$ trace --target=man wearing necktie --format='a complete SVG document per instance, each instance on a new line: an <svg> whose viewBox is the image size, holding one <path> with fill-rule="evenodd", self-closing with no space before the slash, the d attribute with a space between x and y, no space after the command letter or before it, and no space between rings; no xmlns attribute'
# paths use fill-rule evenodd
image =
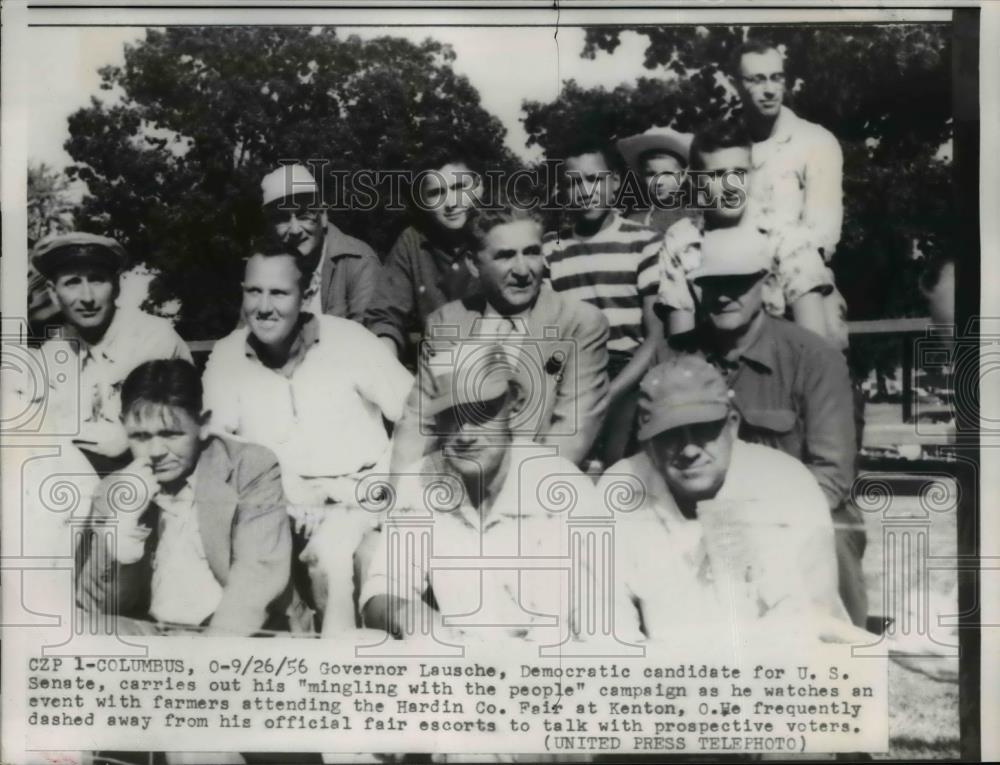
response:
<svg viewBox="0 0 1000 765"><path fill-rule="evenodd" d="M395 435L391 465L395 473L423 457L429 447L432 418L421 411L420 402L433 397L443 375L453 374L466 359L474 358L483 346L501 346L527 385L525 415L517 425L517 434L539 443L559 446L559 456L578 465L584 461L604 419L608 403L607 353L608 323L600 311L586 303L562 295L543 282L545 267L541 244L542 226L532 212L502 204L476 210L471 225L477 251L467 257L467 266L480 287L464 298L446 304L428 317L416 381Z"/></svg>
<svg viewBox="0 0 1000 765"><path fill-rule="evenodd" d="M158 360L139 365L122 384L122 418L133 460L127 468L106 477L96 491L90 518L94 526L117 521L117 535L100 555L93 545L105 543L106 537L98 534L81 544L77 603L91 613L108 613L170 625L207 626L206 635L249 635L261 629L288 629L288 611L294 595L290 586L291 536L277 459L267 448L207 434L208 413L203 411L201 380L195 367L184 360ZM132 507L119 506L131 493Z"/></svg>

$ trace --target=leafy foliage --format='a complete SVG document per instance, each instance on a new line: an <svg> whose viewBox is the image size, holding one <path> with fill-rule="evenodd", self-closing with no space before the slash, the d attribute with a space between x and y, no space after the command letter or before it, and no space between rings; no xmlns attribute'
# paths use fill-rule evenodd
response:
<svg viewBox="0 0 1000 765"><path fill-rule="evenodd" d="M364 41L354 35L342 40L332 28L207 27L148 30L144 40L126 48L124 66L101 69L102 88L121 97L106 104L96 100L70 117L66 148L75 161L68 174L87 183L90 194L80 207L81 228L118 237L133 255L163 272L152 291L154 304L176 295L184 304L178 329L187 338L219 337L235 324L245 244L261 225L259 180L282 159L327 161L327 194L332 193L334 171L408 169L408 163L438 146L456 147L472 165L510 164L501 123L481 107L478 91L450 67L455 56L449 47L429 39L419 44L388 37ZM384 253L402 225L402 212L381 210L374 212L343 210L336 218L338 224Z"/></svg>
<svg viewBox="0 0 1000 765"><path fill-rule="evenodd" d="M73 230L74 221L73 216L74 203L70 193L69 182L66 176L43 163L29 163L27 171L27 193L28 245L29 249L47 235L67 232Z"/></svg>

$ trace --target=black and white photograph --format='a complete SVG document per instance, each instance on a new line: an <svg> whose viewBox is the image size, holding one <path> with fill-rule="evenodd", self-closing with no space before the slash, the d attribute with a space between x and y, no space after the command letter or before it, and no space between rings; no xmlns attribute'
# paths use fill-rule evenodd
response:
<svg viewBox="0 0 1000 765"><path fill-rule="evenodd" d="M997 521L992 516L996 369L997 138L1000 14L987 3L643 3L131 3L26 2L3 7L2 462L3 762L127 765L207 763L989 760L997 754Z"/></svg>

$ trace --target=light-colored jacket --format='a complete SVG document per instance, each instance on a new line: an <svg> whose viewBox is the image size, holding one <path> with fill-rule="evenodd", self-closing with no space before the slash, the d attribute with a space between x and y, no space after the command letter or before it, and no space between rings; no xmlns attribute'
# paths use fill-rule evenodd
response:
<svg viewBox="0 0 1000 765"><path fill-rule="evenodd" d="M450 349L500 343L506 348L515 348L523 382L527 385L528 403L523 409L531 417L518 425L518 435L530 435L536 442L558 445L560 457L578 465L584 460L603 421L608 406L607 343L609 332L608 323L600 310L588 304L559 294L544 284L534 306L514 320L519 330L499 340L486 298L479 294L447 304L429 316L418 369L417 381L408 399L402 421L397 425L391 463L394 472L414 463L434 447L428 435L433 429L433 421L421 415L421 402L435 397L435 367L448 363Z"/></svg>

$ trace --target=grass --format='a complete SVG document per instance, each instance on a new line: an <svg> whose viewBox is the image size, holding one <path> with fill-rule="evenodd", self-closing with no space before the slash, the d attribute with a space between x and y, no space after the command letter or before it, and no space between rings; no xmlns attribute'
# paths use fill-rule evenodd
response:
<svg viewBox="0 0 1000 765"><path fill-rule="evenodd" d="M875 755L880 759L954 759L960 757L958 685L939 682L889 662L889 751L887 755ZM884 529L901 524L928 529L929 556L954 556L957 544L957 523L954 480L945 479L940 482L950 499L930 509L930 502L912 494L919 485L919 476L909 476L907 481L892 482L893 492L880 512L865 513L868 543L863 563L870 602L869 613L884 615L892 608L885 601L883 589ZM942 641L954 641L948 627L937 626L937 615L957 613L956 576L955 571L937 571L928 576L930 625L929 634ZM915 607L912 602L901 607L896 616L906 613L915 618ZM902 587L916 592L916 581L896 584L897 598Z"/></svg>

